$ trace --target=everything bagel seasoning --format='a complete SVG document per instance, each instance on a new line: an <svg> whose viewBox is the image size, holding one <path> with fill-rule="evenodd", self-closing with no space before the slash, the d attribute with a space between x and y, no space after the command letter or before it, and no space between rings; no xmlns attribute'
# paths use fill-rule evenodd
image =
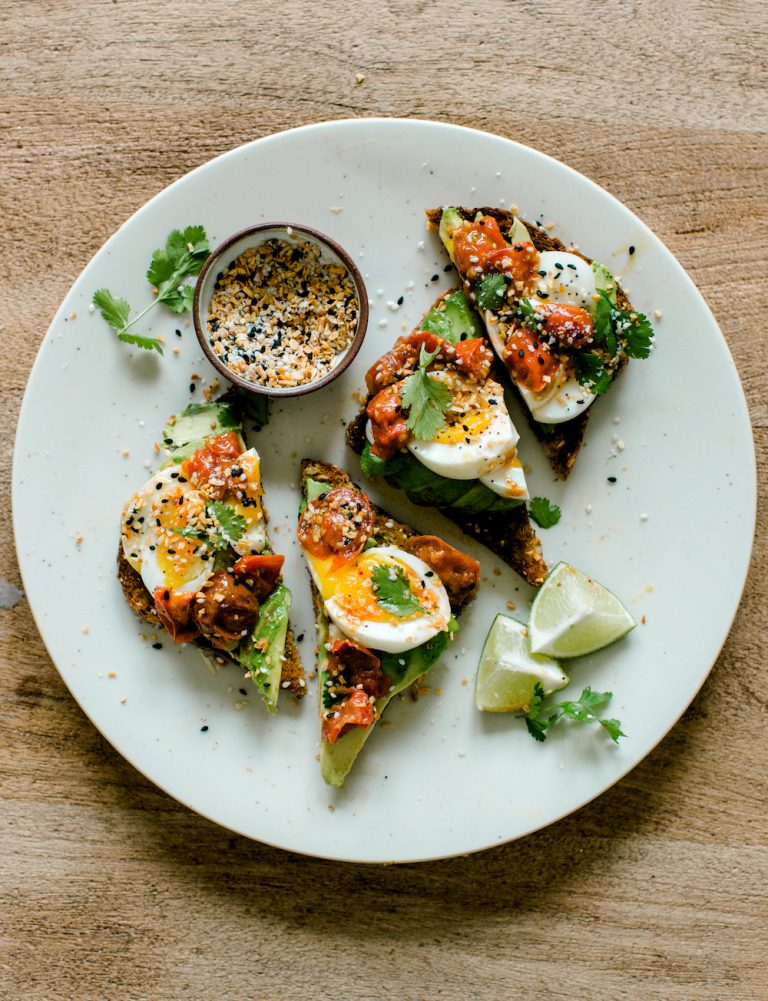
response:
<svg viewBox="0 0 768 1001"><path fill-rule="evenodd" d="M272 238L243 252L218 276L211 300L207 324L208 339L213 351L232 372L251 382L275 388L289 388L316 381L331 371L354 339L358 315L358 302L354 282L345 267L322 256L319 247L307 241Z"/></svg>

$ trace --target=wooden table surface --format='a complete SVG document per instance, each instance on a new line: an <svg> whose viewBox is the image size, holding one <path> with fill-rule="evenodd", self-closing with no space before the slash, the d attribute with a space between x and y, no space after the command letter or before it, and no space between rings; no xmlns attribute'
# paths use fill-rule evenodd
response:
<svg viewBox="0 0 768 1001"><path fill-rule="evenodd" d="M0 677L0 998L467 999L768 999L767 617L766 469L768 465L766 239L766 7L760 0L590 3L536 0L459 4L438 0L240 2L119 0L8 0L0 44L0 130L2 406ZM20 589L10 516L11 451L20 401L39 344L58 304L88 259L131 212L177 177L232 146L291 126L333 118L376 115L431 118L470 125L522 141L562 159L607 188L651 226L684 264L716 315L735 358L751 412L760 474L758 533L744 600L718 663L689 711L658 748L622 782L576 814L524 840L465 859L398 867L344 865L299 857L234 836L180 806L132 769L85 719L48 658Z"/></svg>

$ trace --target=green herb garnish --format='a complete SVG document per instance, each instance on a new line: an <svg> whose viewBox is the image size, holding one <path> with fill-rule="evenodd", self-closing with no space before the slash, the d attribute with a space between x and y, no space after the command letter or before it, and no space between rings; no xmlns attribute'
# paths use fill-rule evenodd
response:
<svg viewBox="0 0 768 1001"><path fill-rule="evenodd" d="M559 522L561 515L561 510L557 505L553 504L545 497L536 497L531 499L529 506L529 513L531 517L540 527L545 529L553 526Z"/></svg>
<svg viewBox="0 0 768 1001"><path fill-rule="evenodd" d="M618 743L619 737L626 736L621 729L620 720L597 717L596 712L612 698L612 692L594 692L589 686L585 687L577 701L566 701L545 706L542 704L546 697L543 687L537 682L529 709L524 717L528 731L537 741L544 741L548 729L564 718L587 723L599 723L606 731L614 742Z"/></svg>
<svg viewBox="0 0 768 1001"><path fill-rule="evenodd" d="M498 308L502 303L506 294L507 284L507 279L502 273L495 273L485 277L475 294L476 300L480 308L487 310L493 310Z"/></svg>
<svg viewBox="0 0 768 1001"><path fill-rule="evenodd" d="M438 354L439 348L432 352L427 352L422 344L420 354L419 366L405 381L402 394L402 406L409 411L407 416L406 425L413 433L416 438L429 441L445 423L444 415L450 405L451 395L449 388L442 382L429 376L426 369Z"/></svg>
<svg viewBox="0 0 768 1001"><path fill-rule="evenodd" d="M246 520L241 516L230 506L220 501L215 501L206 510L206 515L216 520L218 527L213 526L208 530L201 528L190 526L169 529L173 534L207 543L209 547L215 551L221 551L230 547L240 540L246 529L247 525Z"/></svg>
<svg viewBox="0 0 768 1001"><path fill-rule="evenodd" d="M425 611L412 592L408 581L402 568L383 565L377 565L372 569L371 580L374 593L377 602L382 608L398 617L405 618L418 611Z"/></svg>
<svg viewBox="0 0 768 1001"><path fill-rule="evenodd" d="M167 238L165 248L154 251L146 278L156 290L156 295L148 307L130 319L130 305L125 299L117 298L107 289L100 289L95 292L92 301L103 317L117 334L119 340L147 350L155 350L162 355L164 350L159 339L141 336L127 331L161 301L174 313L183 313L192 308L194 287L186 282L187 278L197 275L209 253L209 247L204 228L199 225L187 226L183 231L173 230Z"/></svg>
<svg viewBox="0 0 768 1001"><path fill-rule="evenodd" d="M593 352L580 351L573 355L575 374L579 383L596 395L604 394L610 387L612 380L612 375L601 356Z"/></svg>
<svg viewBox="0 0 768 1001"><path fill-rule="evenodd" d="M218 523L220 537L229 544L233 545L240 540L247 527L246 519L240 515L230 506L221 501L215 501L210 506L210 511Z"/></svg>

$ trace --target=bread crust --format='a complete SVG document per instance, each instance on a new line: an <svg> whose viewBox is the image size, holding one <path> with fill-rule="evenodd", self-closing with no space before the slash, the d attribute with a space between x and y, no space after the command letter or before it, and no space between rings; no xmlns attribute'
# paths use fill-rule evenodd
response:
<svg viewBox="0 0 768 1001"><path fill-rule="evenodd" d="M136 615L144 621L158 628L162 627L157 615L152 596L145 586L140 575L129 563L123 551L122 544L118 542L117 563L117 576L127 602ZM307 691L304 672L296 643L289 624L286 640L281 676L281 687L300 699ZM216 649L213 653L217 658L226 657L227 653ZM210 649L204 642L195 640L196 645Z"/></svg>
<svg viewBox="0 0 768 1001"><path fill-rule="evenodd" d="M567 479L573 467L582 443L591 408L572 420L557 425L543 425L534 419L526 405L524 407L528 423L539 441L555 473L562 479ZM576 249L570 251L561 240L526 220L520 219L531 235L532 242L539 252L554 251L574 253L591 265L593 260ZM478 213L494 217L501 228L508 228L514 223L515 215L509 211L489 206L472 208L463 207L456 209L466 221L473 221ZM427 229L438 231L443 208L426 209ZM625 292L617 283L617 304L624 310L631 310L631 304ZM624 355L616 367L614 378L618 377L628 361ZM512 380L505 374L507 381L517 391Z"/></svg>

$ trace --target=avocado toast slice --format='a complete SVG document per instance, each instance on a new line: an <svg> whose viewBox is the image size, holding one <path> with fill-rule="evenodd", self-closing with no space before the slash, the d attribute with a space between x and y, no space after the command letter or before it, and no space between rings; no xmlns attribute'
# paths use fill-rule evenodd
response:
<svg viewBox="0 0 768 1001"><path fill-rule="evenodd" d="M275 712L281 687L300 697L306 693L304 674L289 623L291 594L280 576L283 558L271 551L262 502L260 459L255 449L246 449L236 399L193 405L169 420L162 437L169 456L147 483L131 498L123 513L116 571L127 603L142 620L164 629L176 643L194 642L214 668L230 661L238 664L255 683L269 712Z"/></svg>
<svg viewBox="0 0 768 1001"><path fill-rule="evenodd" d="M462 280L464 291L477 309L491 341L525 407L528 420L557 475L564 479L570 474L583 439L591 405L596 397L605 393L630 359L649 357L653 332L648 317L634 311L624 290L607 269L545 231L501 209L448 207L426 210L428 228L437 231Z"/></svg>
<svg viewBox="0 0 768 1001"><path fill-rule="evenodd" d="M461 288L443 293L426 313L415 333L401 339L371 369L366 377L368 396L365 406L347 428L347 443L361 458L361 469L365 477L381 477L392 486L403 490L414 504L433 506L496 554L533 586L540 586L548 572L538 538L530 521L524 500L528 497L523 468L516 451L517 434L507 412L497 369L478 320ZM441 419L428 442L415 441L404 420L404 402L409 399L408 383L414 372L427 392L443 392L433 381L451 387L452 396Z"/></svg>
<svg viewBox="0 0 768 1001"><path fill-rule="evenodd" d="M320 757L321 773L326 783L341 787L355 760L389 702L432 667L458 630L457 615L475 594L479 581L479 563L434 536L419 535L413 528L395 520L369 502L344 470L325 462L305 458L301 467L302 504L299 522L299 540L309 567L316 618L318 692L322 732Z"/></svg>

